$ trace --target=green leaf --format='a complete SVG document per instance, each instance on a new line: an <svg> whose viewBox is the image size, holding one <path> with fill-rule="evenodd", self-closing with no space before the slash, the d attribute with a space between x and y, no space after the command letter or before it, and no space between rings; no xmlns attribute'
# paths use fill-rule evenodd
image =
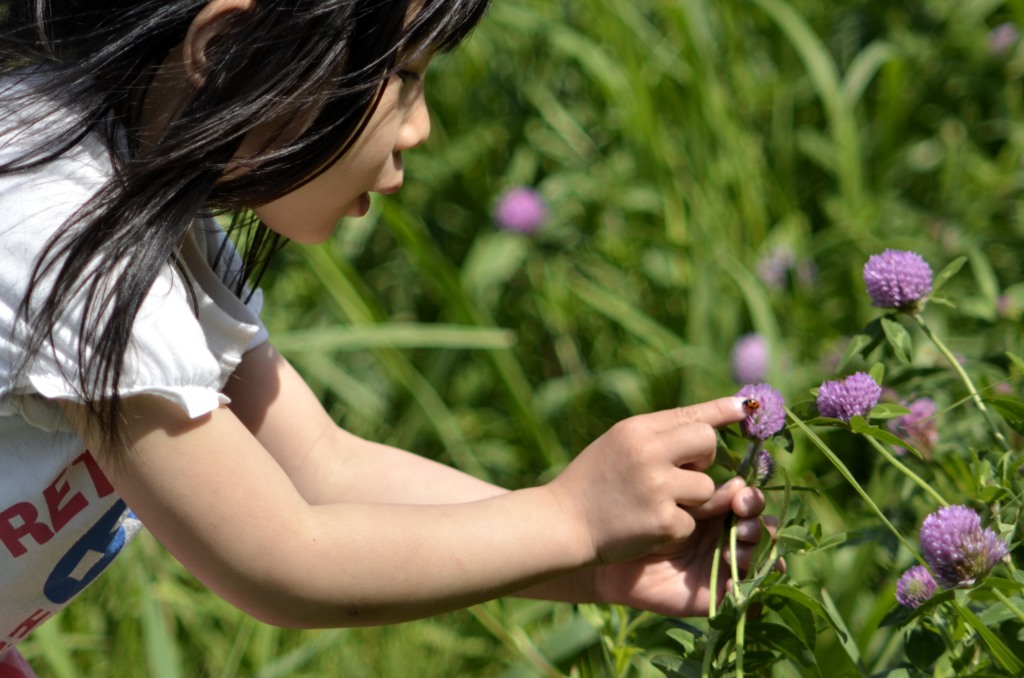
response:
<svg viewBox="0 0 1024 678"><path fill-rule="evenodd" d="M1024 674L1024 664L977 616L974 612L964 605L954 603L954 608L964 621L973 628L999 664L1012 675L1017 676Z"/></svg>
<svg viewBox="0 0 1024 678"><path fill-rule="evenodd" d="M515 345L515 336L511 331L503 329L450 324L386 322L372 325L336 326L292 331L275 335L275 348L285 353L341 351L346 350L359 351L381 347L396 348L481 349L506 349Z"/></svg>
<svg viewBox="0 0 1024 678"><path fill-rule="evenodd" d="M975 593L990 588L1013 593L1021 593L1024 589L1022 585L1010 579L1002 577L988 576L977 586L970 590Z"/></svg>
<svg viewBox="0 0 1024 678"><path fill-rule="evenodd" d="M890 419L909 414L910 410L904 406L892 403L880 403L873 408L869 414L868 419Z"/></svg>
<svg viewBox="0 0 1024 678"><path fill-rule="evenodd" d="M747 638L748 642L763 644L780 652L792 660L809 669L813 669L816 676L820 674L814 654L798 635L784 625L766 622L757 622L747 626Z"/></svg>
<svg viewBox="0 0 1024 678"><path fill-rule="evenodd" d="M855 356L865 357L879 345L884 335L879 320L875 319L864 328L864 332L851 337L849 342L837 366L837 371L843 371L852 358Z"/></svg>
<svg viewBox="0 0 1024 678"><path fill-rule="evenodd" d="M879 625L879 629L888 626L895 626L902 627L914 620L929 613L940 605L953 599L955 592L951 590L937 593L930 599L918 607L913 609L905 607L897 603L883 618Z"/></svg>
<svg viewBox="0 0 1024 678"><path fill-rule="evenodd" d="M785 621L787 626L797 634L804 645L812 649L816 646L817 630L813 612L809 608L791 602L776 610L777 614Z"/></svg>
<svg viewBox="0 0 1024 678"><path fill-rule="evenodd" d="M771 587L767 592L770 597L776 597L785 598L791 606L798 606L807 610L815 616L824 620L834 629L840 638L841 642L847 642L848 636L845 625L833 617L832 613L819 601L796 587L781 584Z"/></svg>
<svg viewBox="0 0 1024 678"><path fill-rule="evenodd" d="M1007 489L997 485L986 485L980 489L977 495L979 501L985 504L989 504L1012 497L1012 493Z"/></svg>
<svg viewBox="0 0 1024 678"><path fill-rule="evenodd" d="M700 663L691 659L684 659L676 657L670 657L663 655L654 656L651 661L653 665L664 673L667 678L701 678L702 674L702 667Z"/></svg>
<svg viewBox="0 0 1024 678"><path fill-rule="evenodd" d="M803 420L808 421L817 416L817 408L816 401L811 399L795 402L791 407L791 411Z"/></svg>
<svg viewBox="0 0 1024 678"><path fill-rule="evenodd" d="M884 383L885 371L885 367L883 363L875 363L870 369L868 373L873 378L876 383L880 385Z"/></svg>
<svg viewBox="0 0 1024 678"><path fill-rule="evenodd" d="M918 669L924 669L932 665L945 651L945 643L942 637L930 629L923 627L919 627L911 630L905 645L905 650L908 658Z"/></svg>
<svg viewBox="0 0 1024 678"><path fill-rule="evenodd" d="M912 348L912 342L909 333L902 324L888 317L882 317L881 323L884 333L898 360L905 364L911 364Z"/></svg>
<svg viewBox="0 0 1024 678"><path fill-rule="evenodd" d="M934 295L937 291L943 287L946 282L959 272L969 259L965 256L961 256L950 263L937 274L933 280L931 295Z"/></svg>
<svg viewBox="0 0 1024 678"><path fill-rule="evenodd" d="M825 588L820 590L823 608L828 612L828 617L835 629L843 647L848 657L851 661L860 671L860 676L867 673L861 661L860 650L856 643L852 633L850 632L836 606Z"/></svg>
<svg viewBox="0 0 1024 678"><path fill-rule="evenodd" d="M808 529L801 525L792 525L781 529L777 533L777 541L798 550L811 550L815 548L816 542L813 536Z"/></svg>
<svg viewBox="0 0 1024 678"><path fill-rule="evenodd" d="M820 437L802 421L794 416L788 408L784 408L796 426L801 429L814 446L820 450L860 496L881 521L911 553L916 553L913 547L888 519L871 497L856 480L852 473Z"/></svg>
<svg viewBox="0 0 1024 678"><path fill-rule="evenodd" d="M1016 399L1002 396L992 396L984 399L986 403L991 404L1000 414L1010 427L1019 433L1024 434L1024 403Z"/></svg>
<svg viewBox="0 0 1024 678"><path fill-rule="evenodd" d="M854 415L850 417L849 426L850 430L854 433L860 433L865 429L871 427L864 417L860 415Z"/></svg>
<svg viewBox="0 0 1024 678"><path fill-rule="evenodd" d="M896 447L900 447L909 450L920 458L922 456L908 443L889 431L876 426L872 426L868 425L855 432L864 435L869 436L879 441Z"/></svg>
<svg viewBox="0 0 1024 678"><path fill-rule="evenodd" d="M1012 352L1007 351L1006 354L1008 358L1012 361L1019 371L1024 372L1024 359L1023 359Z"/></svg>
<svg viewBox="0 0 1024 678"><path fill-rule="evenodd" d="M833 534L819 541L817 545L816 550L820 551L824 549L835 547L849 542L863 538L864 532L856 529L851 531Z"/></svg>
<svg viewBox="0 0 1024 678"><path fill-rule="evenodd" d="M693 651L695 647L695 639L693 634L683 629L677 628L672 628L666 632L669 637L682 646L685 653L689 653Z"/></svg>
<svg viewBox="0 0 1024 678"><path fill-rule="evenodd" d="M979 290L992 305L1000 294L1000 288L997 276L989 260L980 248L976 245L971 245L968 254L973 274Z"/></svg>

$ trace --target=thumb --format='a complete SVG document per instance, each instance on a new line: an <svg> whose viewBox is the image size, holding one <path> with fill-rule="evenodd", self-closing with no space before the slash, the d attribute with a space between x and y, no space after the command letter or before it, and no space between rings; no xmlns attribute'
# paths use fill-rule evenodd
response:
<svg viewBox="0 0 1024 678"><path fill-rule="evenodd" d="M736 476L717 488L711 497L698 507L688 507L687 509L696 520L706 519L726 515L732 510L732 503L735 495L747 487L745 480Z"/></svg>

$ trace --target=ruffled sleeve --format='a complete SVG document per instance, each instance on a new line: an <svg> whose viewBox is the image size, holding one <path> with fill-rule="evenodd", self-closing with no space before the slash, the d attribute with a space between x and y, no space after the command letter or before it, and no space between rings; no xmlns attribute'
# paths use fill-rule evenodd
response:
<svg viewBox="0 0 1024 678"><path fill-rule="evenodd" d="M256 289L245 303L232 294L222 280L239 261L229 243L221 250L225 234L212 220L200 220L182 247L185 273L168 264L152 286L135 321L120 383L121 396L148 394L161 396L180 406L191 418L200 416L229 401L221 389L248 349L266 340L266 330L259 318L263 295ZM34 263L50 236L102 186L110 172L104 149L90 139L61 158L35 170L0 179L0 263L0 286L0 416L21 415L35 426L49 430L67 428L54 399L82 400L78 385L78 330L83 305L76 299L55 329L52 345L47 345L25 371L17 373L25 329L13 325ZM208 253L214 242L225 263L215 270Z"/></svg>

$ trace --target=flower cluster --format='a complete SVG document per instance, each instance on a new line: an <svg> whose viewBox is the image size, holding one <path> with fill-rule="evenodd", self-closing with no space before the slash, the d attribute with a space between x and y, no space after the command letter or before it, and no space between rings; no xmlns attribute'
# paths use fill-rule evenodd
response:
<svg viewBox="0 0 1024 678"><path fill-rule="evenodd" d="M508 191L500 197L494 208L494 218L498 226L503 229L523 233L531 233L542 227L548 216L548 208L546 203L539 193L531 188L519 187Z"/></svg>
<svg viewBox="0 0 1024 678"><path fill-rule="evenodd" d="M899 604L909 608L916 608L931 598L937 587L936 583L927 568L921 565L916 565L905 571L897 582L896 597Z"/></svg>
<svg viewBox="0 0 1024 678"><path fill-rule="evenodd" d="M961 586L970 586L983 577L1009 552L1008 544L991 529L981 529L980 515L965 506L954 505L942 508L926 517L922 525L920 536L923 557L932 570L939 585L946 589Z"/></svg>
<svg viewBox="0 0 1024 678"><path fill-rule="evenodd" d="M820 415L848 422L855 415L866 416L878 402L881 395L881 387L868 373L857 372L842 380L825 382L820 386L817 397L817 407Z"/></svg>
<svg viewBox="0 0 1024 678"><path fill-rule="evenodd" d="M1008 544L991 529L982 529L980 516L973 510L961 505L953 505L942 508L927 516L923 522L920 535L922 554L929 568L917 565L904 572L897 584L896 599L904 607L916 608L929 599L938 587L945 589L970 586L987 575L1009 552Z"/></svg>
<svg viewBox="0 0 1024 678"><path fill-rule="evenodd" d="M1020 40L1020 32L1016 25L1007 21L996 26L988 33L988 47L991 54L995 56L1002 56L1010 52Z"/></svg>
<svg viewBox="0 0 1024 678"><path fill-rule="evenodd" d="M912 312L931 291L932 285L932 271L921 255L914 252L887 249L883 253L871 256L863 268L863 275L869 296L876 307L898 309Z"/></svg>
<svg viewBox="0 0 1024 678"><path fill-rule="evenodd" d="M898 417L889 421L888 427L891 432L903 438L909 442L927 458L933 450L938 440L938 432L935 420L936 406L933 400L929 398L920 398L907 403L901 403L909 408L909 413Z"/></svg>
<svg viewBox="0 0 1024 678"><path fill-rule="evenodd" d="M791 247L783 245L773 248L758 260L756 264L756 271L758 276L765 285L774 289L781 289L786 286L791 272L795 274L796 280L805 285L813 285L818 275L817 267L811 259L799 258Z"/></svg>
<svg viewBox="0 0 1024 678"><path fill-rule="evenodd" d="M766 379L769 361L769 347L763 336L757 333L749 333L738 338L731 351L731 361L733 376L736 381L743 384L761 382Z"/></svg>
<svg viewBox="0 0 1024 678"><path fill-rule="evenodd" d="M776 468L776 462L773 456L766 450L762 449L757 452L754 462L756 483L759 487L763 485L774 476Z"/></svg>
<svg viewBox="0 0 1024 678"><path fill-rule="evenodd" d="M757 406L749 411L748 415L740 424L741 432L750 439L766 440L779 432L785 427L786 415L783 408L784 402L782 395L768 384L747 384L739 390L736 396L756 401Z"/></svg>

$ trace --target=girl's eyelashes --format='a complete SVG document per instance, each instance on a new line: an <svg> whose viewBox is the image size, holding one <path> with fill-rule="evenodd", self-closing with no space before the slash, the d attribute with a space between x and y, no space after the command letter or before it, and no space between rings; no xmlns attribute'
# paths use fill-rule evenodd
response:
<svg viewBox="0 0 1024 678"><path fill-rule="evenodd" d="M418 82L422 79L420 74L414 71L404 69L400 69L395 73L403 83L410 82Z"/></svg>

